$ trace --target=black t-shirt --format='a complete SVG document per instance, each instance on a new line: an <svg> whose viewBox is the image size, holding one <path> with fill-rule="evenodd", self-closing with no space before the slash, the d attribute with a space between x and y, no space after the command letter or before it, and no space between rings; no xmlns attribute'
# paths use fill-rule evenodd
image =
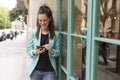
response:
<svg viewBox="0 0 120 80"><path fill-rule="evenodd" d="M54 70L50 62L49 55L48 56L48 51L47 49L44 53L40 54L39 60L35 69L37 70L44 71L54 71ZM40 43L41 46L49 43L49 34L41 34L41 45Z"/></svg>

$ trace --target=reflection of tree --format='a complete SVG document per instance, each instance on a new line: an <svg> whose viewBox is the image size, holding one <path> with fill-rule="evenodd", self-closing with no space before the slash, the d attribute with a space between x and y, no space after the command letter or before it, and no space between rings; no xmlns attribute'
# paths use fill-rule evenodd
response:
<svg viewBox="0 0 120 80"><path fill-rule="evenodd" d="M108 8L108 5L110 5L109 2L109 0L101 0L101 21L103 25L104 28L105 26L105 24L108 19L111 19L110 30L111 28L111 34L110 32L111 36L115 36L113 32L116 26L115 27L115 23L117 16L117 8L116 4L117 6L116 2L118 2L116 0L112 0L112 2L110 3L112 3L110 8ZM116 67L116 72L120 73L120 46L117 46L117 54ZM118 39L120 39L120 34L118 34ZM120 31L120 30L118 31L119 33ZM118 26L117 28L119 28ZM119 24L119 26L120 26L120 25Z"/></svg>
<svg viewBox="0 0 120 80"><path fill-rule="evenodd" d="M111 20L111 22L110 26L108 26L106 27L110 27L111 31L109 34L112 36L114 36L113 31L115 28L115 22L116 18L115 20L117 13L117 11L116 8L117 10L116 5L116 0L112 0L111 4L111 8L110 5L110 1L108 0L101 0L101 14L100 12L101 18L101 22L103 26L104 29L106 26L105 25L107 21L107 20ZM107 32L107 31L108 30L104 31Z"/></svg>

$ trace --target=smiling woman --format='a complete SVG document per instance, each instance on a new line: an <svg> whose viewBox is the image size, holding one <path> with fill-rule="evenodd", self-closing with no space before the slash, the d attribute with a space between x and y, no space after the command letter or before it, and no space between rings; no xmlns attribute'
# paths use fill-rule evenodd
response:
<svg viewBox="0 0 120 80"><path fill-rule="evenodd" d="M6 7L10 10L15 7L17 3L16 0L0 0L0 5L5 6Z"/></svg>

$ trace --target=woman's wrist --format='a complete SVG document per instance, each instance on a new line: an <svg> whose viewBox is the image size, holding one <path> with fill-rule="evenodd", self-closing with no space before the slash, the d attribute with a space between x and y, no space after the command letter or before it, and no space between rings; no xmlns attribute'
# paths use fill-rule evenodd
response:
<svg viewBox="0 0 120 80"><path fill-rule="evenodd" d="M33 54L36 54L36 50L35 51L34 49Z"/></svg>
<svg viewBox="0 0 120 80"><path fill-rule="evenodd" d="M52 48L48 51L50 51L50 53L54 54L54 50Z"/></svg>

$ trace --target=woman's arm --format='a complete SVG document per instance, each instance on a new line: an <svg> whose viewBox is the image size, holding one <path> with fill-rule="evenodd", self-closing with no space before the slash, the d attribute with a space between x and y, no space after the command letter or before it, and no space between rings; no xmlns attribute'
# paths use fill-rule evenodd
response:
<svg viewBox="0 0 120 80"><path fill-rule="evenodd" d="M34 56L33 51L34 53L34 43L35 31L33 29L30 33L30 35L28 39L27 48L26 52L27 52L30 57L33 57Z"/></svg>
<svg viewBox="0 0 120 80"><path fill-rule="evenodd" d="M60 38L59 31L58 33L56 30L55 35L56 33L55 38L54 44L52 50L55 52L50 54L53 54L50 56L57 57L60 55Z"/></svg>

